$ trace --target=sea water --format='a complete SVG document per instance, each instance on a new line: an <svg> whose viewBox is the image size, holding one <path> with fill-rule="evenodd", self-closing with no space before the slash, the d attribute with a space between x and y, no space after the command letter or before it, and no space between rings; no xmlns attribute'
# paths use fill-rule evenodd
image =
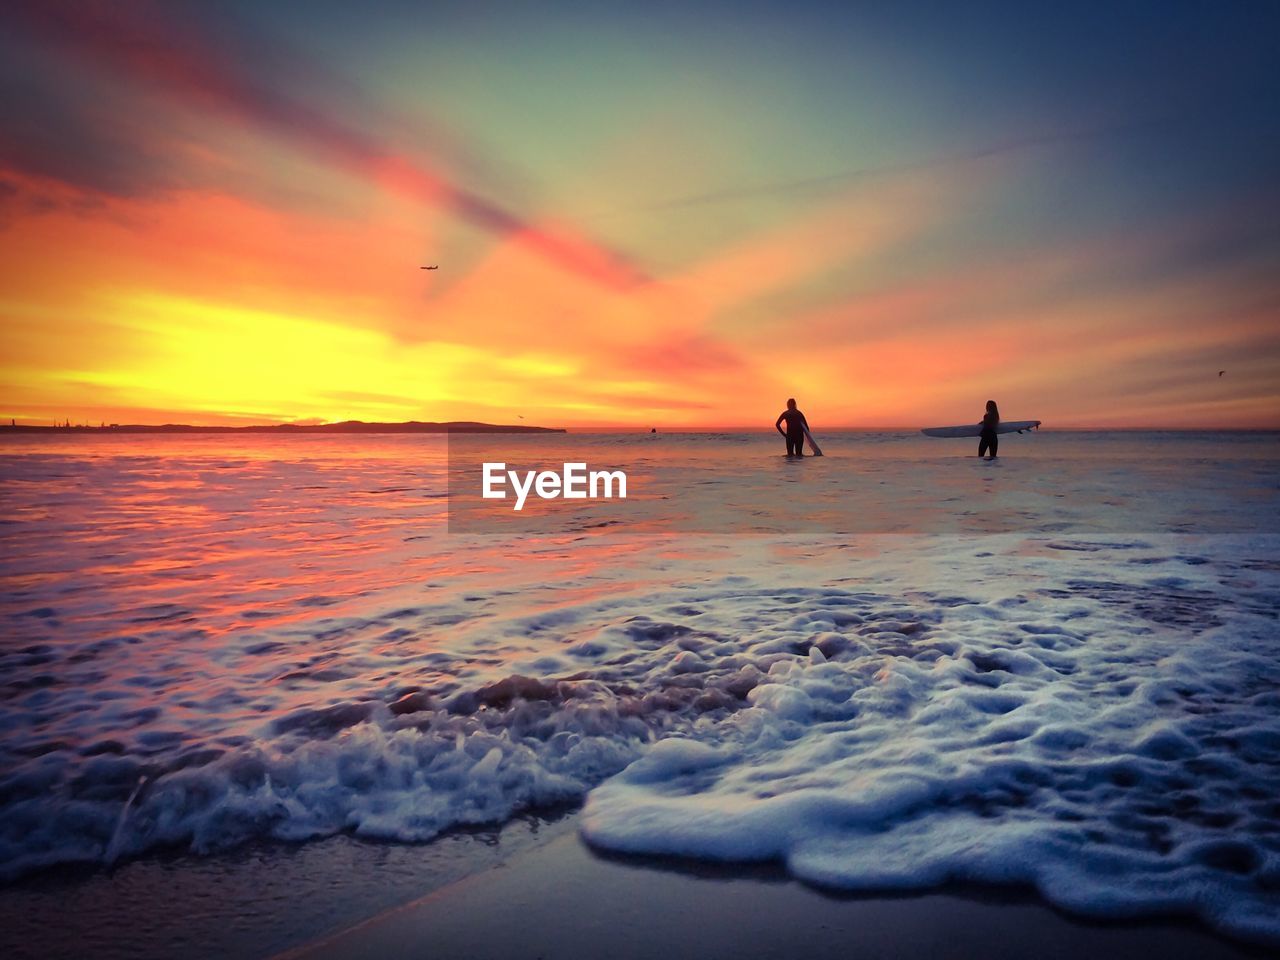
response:
<svg viewBox="0 0 1280 960"><path fill-rule="evenodd" d="M792 462L771 435L551 435L467 440L425 436L41 436L7 439L0 451L0 880L20 885L55 863L109 864L174 846L208 857L257 838L303 841L342 832L387 841L426 841L457 825L501 822L524 810L582 802L585 838L606 850L736 861L776 860L804 881L846 890L917 890L955 879L1033 885L1053 904L1089 916L1191 915L1234 937L1280 944L1280 438L1273 434L1046 433L1002 438L1000 461L977 461L969 442L890 432L821 435L826 457ZM625 501L557 506L533 517L463 511L465 467L483 450L519 463L626 469L636 492Z"/></svg>

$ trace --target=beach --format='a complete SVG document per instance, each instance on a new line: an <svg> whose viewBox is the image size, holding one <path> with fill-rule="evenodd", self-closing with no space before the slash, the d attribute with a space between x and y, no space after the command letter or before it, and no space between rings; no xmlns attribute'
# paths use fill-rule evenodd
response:
<svg viewBox="0 0 1280 960"><path fill-rule="evenodd" d="M468 879L340 934L279 956L278 960L357 960L388 957L488 958L613 956L636 959L664 956L788 958L943 956L977 958L1128 956L1147 950L1169 958L1247 958L1265 954L1225 943L1184 924L1088 924L1063 917L1023 893L969 887L937 893L883 897L843 898L824 894L788 880L780 870L709 867L691 862L613 860L594 856L569 833L486 874Z"/></svg>
<svg viewBox="0 0 1280 960"><path fill-rule="evenodd" d="M543 960L752 958L1252 958L1280 954L1280 142L1279 4L1128 1L1121 4L751 2L537 3L38 0L0 9L0 960Z"/></svg>
<svg viewBox="0 0 1280 960"><path fill-rule="evenodd" d="M363 957L517 957L796 956L899 956L1016 957L1130 956L1135 950L1153 950L1172 958L1254 958L1268 955L1267 949L1232 943L1182 920L1093 921L1056 912L1026 890L960 884L925 893L850 897L801 886L775 866L714 865L685 860L614 858L594 852L577 837L578 818L570 812L547 819L525 817L500 829L448 836L426 847L371 844L338 837L299 847L260 847L224 857L222 861L138 860L107 877L47 880L6 899L5 956L24 958L127 957L192 957L260 956L284 960L356 960Z"/></svg>
<svg viewBox="0 0 1280 960"><path fill-rule="evenodd" d="M87 941L99 956L399 955L419 941L440 956L508 956L677 955L805 952L977 956L1153 949L1176 955L1247 955L1277 944L1277 836L1280 561L1276 434L1038 435L1004 440L1000 462L974 462L968 444L882 431L823 436L828 457L789 463L768 435L710 434L657 439L604 434L512 440L508 459L624 466L635 479L635 499L554 507L544 514L455 512L453 484L475 452L434 438L27 438L4 445L6 696L0 707L0 877L6 954L68 957Z"/></svg>

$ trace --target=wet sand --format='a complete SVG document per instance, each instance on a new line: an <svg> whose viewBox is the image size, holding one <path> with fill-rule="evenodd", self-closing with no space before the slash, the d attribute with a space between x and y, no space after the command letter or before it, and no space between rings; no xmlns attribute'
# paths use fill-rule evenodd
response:
<svg viewBox="0 0 1280 960"><path fill-rule="evenodd" d="M844 897L829 895L787 879L777 868L702 865L670 861L621 859L595 854L571 829L500 866L475 875L321 941L280 954L275 960L386 960L391 957L484 960L583 958L828 958L946 957L951 958L1119 958L1145 954L1165 960L1262 957L1266 951L1228 942L1185 922L1083 922L1058 914L1026 892L962 889L912 896Z"/></svg>

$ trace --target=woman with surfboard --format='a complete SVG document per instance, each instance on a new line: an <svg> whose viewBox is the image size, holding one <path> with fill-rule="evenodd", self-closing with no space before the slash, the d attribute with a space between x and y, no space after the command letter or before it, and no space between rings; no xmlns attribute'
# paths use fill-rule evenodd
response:
<svg viewBox="0 0 1280 960"><path fill-rule="evenodd" d="M982 419L981 428L978 456L983 457L989 447L991 460L997 458L998 444L998 431L1000 420L997 404L994 400L988 400L986 404L986 411Z"/></svg>
<svg viewBox="0 0 1280 960"><path fill-rule="evenodd" d="M980 422L953 426L923 428L921 432L926 436L952 438L961 438L980 437L978 456L983 457L989 448L992 459L997 456L999 434L1020 433L1037 429L1041 424L1041 420L1011 421L1001 421L996 402L992 400L987 402L985 414Z"/></svg>
<svg viewBox="0 0 1280 960"><path fill-rule="evenodd" d="M822 456L821 452L809 431L807 421L803 413L797 409L797 403L794 398L787 399L787 409L782 412L775 422L775 427L786 440L786 456L803 457L803 444L807 440L815 456ZM787 426L784 432L782 425L785 420Z"/></svg>

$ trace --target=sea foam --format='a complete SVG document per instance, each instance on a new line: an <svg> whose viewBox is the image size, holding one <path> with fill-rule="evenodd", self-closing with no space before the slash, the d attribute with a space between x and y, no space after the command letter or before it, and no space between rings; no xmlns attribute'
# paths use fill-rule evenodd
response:
<svg viewBox="0 0 1280 960"><path fill-rule="evenodd" d="M884 603L836 591L815 591L781 622L766 618L740 641L744 650L796 651L772 662L742 708L718 725L713 743L667 739L588 796L582 832L594 844L614 851L734 861L779 860L800 880L844 890L913 890L957 880L1032 885L1059 907L1095 917L1189 913L1234 936L1280 943L1280 668L1273 573L1251 598L1208 590L1223 583L1207 565L1136 583L1073 579L1069 591L1046 584L1011 596L915 598L910 622L885 619ZM1116 552L1095 544L1093 570L1114 562ZM1199 629L1188 629L1176 603L1196 606Z"/></svg>
<svg viewBox="0 0 1280 960"><path fill-rule="evenodd" d="M954 879L1034 885L1054 904L1092 916L1193 915L1234 936L1279 943L1280 751L1280 543L1274 535L1058 535L1053 517L1028 517L1025 532L991 536L708 536L569 533L524 541L443 534L439 468L419 465L420 448L395 446L393 459L288 447L299 458L21 457L8 464L11 516L0 610L0 878L11 880L53 863L112 864L162 847L209 853L258 837L298 841L342 831L379 840L424 841L458 825L498 822L523 809L584 801L583 834L600 848L734 861L777 860L806 882L850 890L920 889ZM724 484L736 480L734 461L714 467ZM1117 471L1113 490L1133 489Z"/></svg>

